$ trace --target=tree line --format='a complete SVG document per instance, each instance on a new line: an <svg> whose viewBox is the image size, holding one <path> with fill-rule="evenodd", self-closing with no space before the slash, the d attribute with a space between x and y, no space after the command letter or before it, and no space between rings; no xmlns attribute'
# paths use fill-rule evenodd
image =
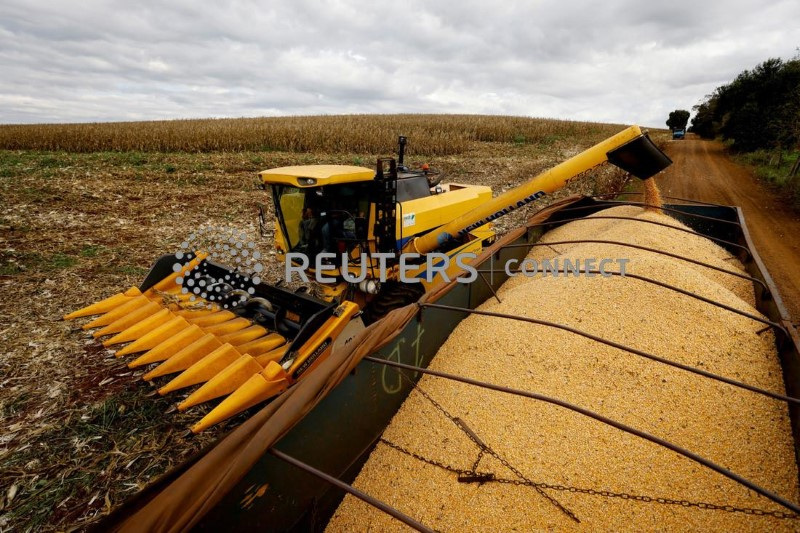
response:
<svg viewBox="0 0 800 533"><path fill-rule="evenodd" d="M719 137L730 142L734 151L747 152L758 150L794 150L800 142L800 55L788 61L776 58L769 59L750 70L743 71L730 83L721 86L692 109L696 112L689 130L705 138Z"/></svg>

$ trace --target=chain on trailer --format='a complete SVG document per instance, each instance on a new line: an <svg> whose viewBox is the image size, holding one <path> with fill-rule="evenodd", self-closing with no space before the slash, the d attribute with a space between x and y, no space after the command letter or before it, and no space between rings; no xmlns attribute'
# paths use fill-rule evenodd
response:
<svg viewBox="0 0 800 533"><path fill-rule="evenodd" d="M381 437L378 442L419 461L455 474L459 483L496 483L529 487L535 490L553 502L558 502L542 491L549 490L581 494L641 502L744 514L754 516L767 516L779 519L800 519L800 515L790 512L731 505L654 496L533 481L529 479L503 457L490 447L469 428L463 420L451 414L416 383L396 364L391 364L400 376L411 385L413 390L419 393L431 403L436 410L456 425L478 449L478 454L470 469L464 469L429 458ZM514 479L497 477L495 473L477 470L480 461L487 453L518 477ZM571 511L558 503L557 507L574 520L580 522L579 518ZM382 360L369 358L374 363Z"/></svg>
<svg viewBox="0 0 800 533"><path fill-rule="evenodd" d="M556 484L542 482L538 483L517 479L499 478L492 472L484 472L478 471L474 468L469 470L457 468L421 455L385 439L381 438L379 442L397 451L422 462L458 475L458 483L475 483L482 484L490 482L565 492L648 503L696 508L706 510L731 512L755 516L767 516L780 519L799 519L798 515L778 510L771 510L722 504L668 498L590 488ZM482 457L484 452L480 450L478 457Z"/></svg>
<svg viewBox="0 0 800 533"><path fill-rule="evenodd" d="M424 397L440 412L451 421L479 448L480 452L477 459L473 464L473 472L479 463L484 453L488 453L516 475L519 479L532 484L531 486L543 497L574 521L580 523L580 519L576 516L574 512L564 506L563 504L534 485L534 482L527 478L524 474L482 441L466 424L462 419L453 416L420 387L415 383L414 388ZM409 378L401 372L407 381Z"/></svg>

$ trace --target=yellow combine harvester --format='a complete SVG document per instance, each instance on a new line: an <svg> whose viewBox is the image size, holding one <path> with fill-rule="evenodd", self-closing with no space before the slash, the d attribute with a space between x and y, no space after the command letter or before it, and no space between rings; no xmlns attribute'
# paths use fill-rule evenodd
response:
<svg viewBox="0 0 800 533"><path fill-rule="evenodd" d="M116 356L137 355L128 365L133 368L161 363L144 375L145 381L172 374L176 377L157 390L161 395L196 385L202 385L177 405L180 410L218 398L226 397L191 429L196 433L279 394L324 360L335 346L347 342L368 324L393 309L415 301L431 286L462 271L462 259L478 253L494 238L491 221L561 188L581 174L607 161L645 180L672 163L637 126L633 126L493 199L489 187L457 184L439 185L436 173L429 170L409 171L403 164L404 138L400 138L399 159L378 159L376 170L359 167L327 165L285 167L260 172L263 187L270 187L275 207L275 244L279 253L285 256L288 273L320 280L321 298L260 282L255 273L213 262L213 250L202 249L165 256L155 263L142 285L65 316L65 320L100 314L83 329L101 328L92 333L95 338L107 336L105 347L127 343Z"/></svg>

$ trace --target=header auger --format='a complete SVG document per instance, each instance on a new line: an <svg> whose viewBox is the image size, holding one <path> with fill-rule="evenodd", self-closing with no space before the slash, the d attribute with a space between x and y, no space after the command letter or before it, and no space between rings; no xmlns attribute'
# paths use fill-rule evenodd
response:
<svg viewBox="0 0 800 533"><path fill-rule="evenodd" d="M195 433L228 418L281 392L321 361L359 309L351 302L329 303L264 284L254 285L252 294L242 302L242 290L229 290L227 296L214 303L197 299L177 281L180 277L193 281L192 285L230 275L231 271L209 261L201 254L188 254L182 263L172 255L162 257L154 266L145 283L65 316L65 320L100 315L83 326L84 330L99 328L92 334L94 338L106 337L102 344L106 347L129 343L116 352L116 356L137 356L127 365L131 368L159 364L142 376L147 382L166 375L176 375L157 391L161 395L202 384L176 407L182 411L200 403L227 396L221 403L191 429ZM152 286L147 280L162 278ZM173 272L175 263L182 266Z"/></svg>
<svg viewBox="0 0 800 533"><path fill-rule="evenodd" d="M174 376L157 390L162 395L200 385L176 406L181 410L223 397L219 404L191 428L196 433L281 393L323 361L336 345L345 343L364 328L364 323L375 321L392 309L411 303L445 276L453 278L461 271L454 260L447 269L431 269L424 259L412 264L410 275L420 283L400 283L400 254L412 252L422 258L434 251L449 259L465 253L478 253L494 239L491 221L565 186L571 179L607 161L645 180L672 163L637 126L633 126L493 199L489 187L451 183L440 185L441 175L426 166L414 172L403 164L405 137L400 139L400 160L378 159L377 170L351 166L321 165L274 168L260 173L264 188L270 187L275 205L275 243L278 253L303 258L306 265L320 264L316 259L338 255L344 259L324 273L335 281L320 285L322 296L318 298L261 282L252 272L215 262L208 248L161 257L138 289L134 287L64 317L68 319L99 315L82 329L100 328L92 334L107 347L125 344L115 355L136 357L127 365L133 369L156 364L142 376L148 381ZM364 256L368 266L364 279L352 281L360 273Z"/></svg>

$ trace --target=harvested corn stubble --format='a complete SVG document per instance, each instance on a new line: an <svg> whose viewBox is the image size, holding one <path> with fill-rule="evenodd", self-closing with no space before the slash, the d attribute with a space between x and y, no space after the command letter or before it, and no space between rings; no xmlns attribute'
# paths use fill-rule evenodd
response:
<svg viewBox="0 0 800 533"><path fill-rule="evenodd" d="M786 403L675 368L552 327L471 314L453 332L429 366L434 369L569 401L682 446L792 501L798 501L797 469ZM548 404L424 375L418 386L450 415L459 418L514 471L485 452L476 470L514 481L522 476L539 483L767 510L784 509L723 476L666 449L570 411ZM756 321L677 292L630 277L541 275L513 277L498 291L502 304L491 298L480 309L546 320L567 325L615 342L781 394L785 392L772 332ZM439 531L621 530L795 530L800 524L795 520L547 489L542 490L578 516L579 524L531 487L499 483L459 483L456 474L423 462L384 443L378 443L354 485ZM622 245L579 243L533 247L529 259L627 258L626 271L662 281L755 315L753 289L747 280L685 261ZM383 435L385 440L419 456L469 471L480 452L474 441L424 395L414 389ZM540 242L591 239L637 244L675 253L743 274L742 265L726 251L705 238L636 220L611 220L588 217L550 231ZM405 526L357 499L347 495L330 522L328 531L403 530ZM686 227L664 214L635 207L616 207L596 214L628 216Z"/></svg>

